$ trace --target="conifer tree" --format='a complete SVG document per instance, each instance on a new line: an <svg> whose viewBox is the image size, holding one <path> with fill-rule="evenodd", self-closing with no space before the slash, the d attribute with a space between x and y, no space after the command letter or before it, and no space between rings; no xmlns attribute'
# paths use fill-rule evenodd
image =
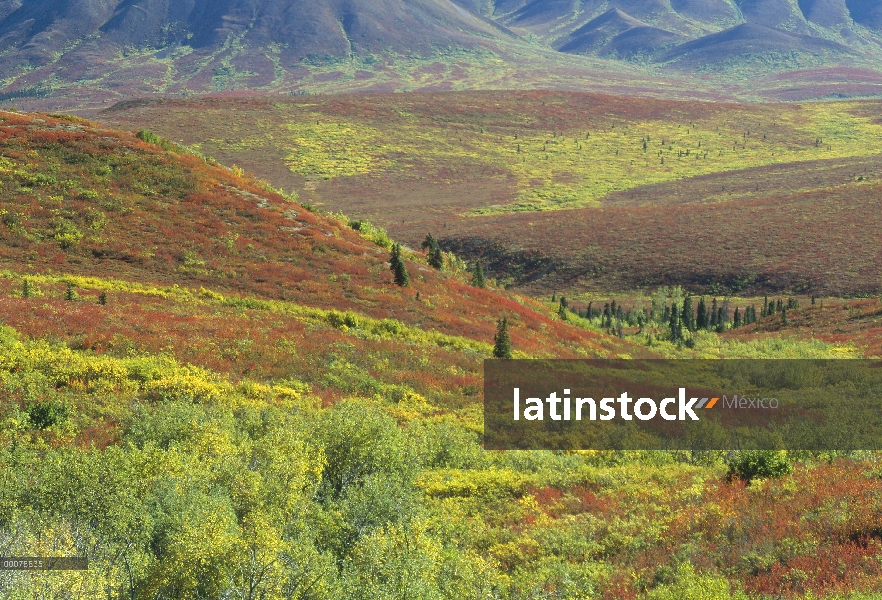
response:
<svg viewBox="0 0 882 600"><path fill-rule="evenodd" d="M437 243L434 237L429 233L425 238L421 244L422 251L433 248Z"/></svg>
<svg viewBox="0 0 882 600"><path fill-rule="evenodd" d="M25 278L23 281L22 290L22 297L26 299L33 297L33 292L32 285L29 279Z"/></svg>
<svg viewBox="0 0 882 600"><path fill-rule="evenodd" d="M682 320L685 327L691 331L695 331L695 325L692 298L687 295L683 301Z"/></svg>
<svg viewBox="0 0 882 600"><path fill-rule="evenodd" d="M497 323L497 330L494 339L493 357L499 359L512 359L512 350L510 338L508 331L507 317L502 317Z"/></svg>
<svg viewBox="0 0 882 600"><path fill-rule="evenodd" d="M670 311L669 327L671 331L671 337L672 341L676 341L680 339L680 327L678 309L677 304L673 304Z"/></svg>
<svg viewBox="0 0 882 600"><path fill-rule="evenodd" d="M390 261L390 268L393 273L394 282L400 286L409 286L409 276L401 255L401 248L400 244L394 243L392 249L392 253Z"/></svg>
<svg viewBox="0 0 882 600"><path fill-rule="evenodd" d="M558 316L562 319L560 320L567 321L568 319L568 311L562 301L559 305L558 312Z"/></svg>
<svg viewBox="0 0 882 600"><path fill-rule="evenodd" d="M443 255L440 247L437 243L429 250L428 259L428 264L432 267L438 270L443 269L444 263Z"/></svg>
<svg viewBox="0 0 882 600"><path fill-rule="evenodd" d="M710 317L708 323L708 328L716 328L718 324L718 319L719 313L717 304L717 300L715 297L712 302L710 313Z"/></svg>
<svg viewBox="0 0 882 600"><path fill-rule="evenodd" d="M705 329L708 327L707 310L704 297L699 300L697 311L696 326L697 329Z"/></svg>
<svg viewBox="0 0 882 600"><path fill-rule="evenodd" d="M75 301L77 298L77 294L73 287L73 283L69 282L68 281L64 297L68 301Z"/></svg>
<svg viewBox="0 0 882 600"><path fill-rule="evenodd" d="M486 287L486 284L482 267L481 260L476 261L473 273L472 286L482 289Z"/></svg>
<svg viewBox="0 0 882 600"><path fill-rule="evenodd" d="M762 317L766 317L770 314L769 307L768 298L766 295L764 298L763 306L761 314Z"/></svg>
<svg viewBox="0 0 882 600"><path fill-rule="evenodd" d="M99 296L98 303L103 306L107 305L107 296L106 291L102 291L100 295Z"/></svg>
<svg viewBox="0 0 882 600"><path fill-rule="evenodd" d="M733 328L740 328L742 324L742 319L740 311L738 307L736 307L733 320Z"/></svg>

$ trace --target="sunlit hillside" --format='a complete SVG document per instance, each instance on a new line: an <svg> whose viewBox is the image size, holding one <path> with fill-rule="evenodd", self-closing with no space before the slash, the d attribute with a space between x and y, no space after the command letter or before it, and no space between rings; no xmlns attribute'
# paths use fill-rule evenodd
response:
<svg viewBox="0 0 882 600"><path fill-rule="evenodd" d="M239 164L286 189L295 189L302 201L377 222L408 243L417 244L429 231L462 257L483 260L498 279L531 294L648 290L660 285L679 284L696 293L756 293L873 294L879 291L877 247L879 186L878 173L882 165L882 130L878 101L753 105L655 100L547 92L472 92L468 93L141 101L121 104L99 115L104 122L129 129L150 126L223 162Z"/></svg>

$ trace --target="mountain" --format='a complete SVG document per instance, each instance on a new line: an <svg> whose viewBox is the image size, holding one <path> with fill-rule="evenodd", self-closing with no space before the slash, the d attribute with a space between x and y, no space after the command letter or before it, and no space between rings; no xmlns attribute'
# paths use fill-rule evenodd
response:
<svg viewBox="0 0 882 600"><path fill-rule="evenodd" d="M559 51L579 54L614 55L623 58L645 57L647 52L679 42L684 48L674 48L667 54L653 56L654 61L670 67L692 70L696 64L683 64L678 58L699 48L706 49L697 60L705 68L728 64L735 58L749 59L783 54L837 60L877 51L882 21L878 3L840 0L803 0L797 4L786 0L749 0L697 2L692 0L665 2L658 0L587 0L575 3L535 0L518 9L501 15L498 20L517 30L526 30L540 36ZM628 31L628 37L642 52L618 52L596 40L614 29L618 35ZM769 28L774 31L744 29L744 25ZM773 39L761 40L757 36L769 35Z"/></svg>
<svg viewBox="0 0 882 600"><path fill-rule="evenodd" d="M594 52L602 56L628 57L651 53L662 47L671 46L680 39L680 36L646 24L617 9L610 9L609 11L591 21L571 34L568 38L564 39L558 49L563 52L583 53Z"/></svg>
<svg viewBox="0 0 882 600"><path fill-rule="evenodd" d="M500 27L452 3L441 0L394 0L378 3L361 0L337 1L200 0L173 2L169 0L25 0L8 2L0 11L0 42L4 47L20 46L28 57L50 59L50 54L98 35L104 43L139 49L184 45L195 50L219 47L232 41L246 49L261 51L272 43L286 46L281 54L289 60L309 55L341 56L387 50L405 51L426 50L434 44L477 45L474 36L489 37L504 34Z"/></svg>
<svg viewBox="0 0 882 600"><path fill-rule="evenodd" d="M665 54L662 59L669 63L688 64L698 69L705 65L736 59L746 54L757 55L776 53L783 54L794 52L819 55L826 53L845 55L852 54L851 50L844 45L821 38L787 32L762 25L743 24L738 26L679 45Z"/></svg>
<svg viewBox="0 0 882 600"><path fill-rule="evenodd" d="M876 69L882 57L882 8L871 0L711 0L413 0L180 0L1 0L0 13L0 101L13 100L25 108L29 98L53 100L36 106L98 106L151 93L179 95L246 91L304 93L549 87L584 90L603 85L641 95L657 88L689 96L710 73L736 95L751 95L751 75L824 68Z"/></svg>
<svg viewBox="0 0 882 600"><path fill-rule="evenodd" d="M0 73L6 80L7 97L45 95L48 88L83 84L83 94L137 95L146 92L204 92L236 88L294 87L304 72L304 64L332 64L360 57L372 65L387 55L429 56L453 48L468 52L485 51L498 41L515 37L503 27L448 0L390 0L376 3L369 0L182 0L9 0L0 5Z"/></svg>

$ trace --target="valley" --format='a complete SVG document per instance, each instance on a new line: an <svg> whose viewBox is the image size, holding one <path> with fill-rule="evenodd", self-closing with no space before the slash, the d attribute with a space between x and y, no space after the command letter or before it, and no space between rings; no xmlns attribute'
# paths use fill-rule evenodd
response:
<svg viewBox="0 0 882 600"><path fill-rule="evenodd" d="M694 293L783 293L859 295L878 294L877 205L882 130L875 101L784 105L679 102L554 92L468 92L387 96L334 96L297 99L206 99L191 101L143 101L118 105L97 117L115 127L135 129L149 124L164 135L228 164L235 164L297 194L302 202L375 222L414 248L428 232L465 259L483 259L495 278L530 294L648 291L660 285L682 285Z"/></svg>

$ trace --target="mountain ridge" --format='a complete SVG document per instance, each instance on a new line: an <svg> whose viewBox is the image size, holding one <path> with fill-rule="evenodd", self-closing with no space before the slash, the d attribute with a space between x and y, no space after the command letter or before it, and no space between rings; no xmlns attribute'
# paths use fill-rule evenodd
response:
<svg viewBox="0 0 882 600"><path fill-rule="evenodd" d="M69 104L87 98L96 105L152 93L184 95L243 90L297 93L340 91L392 91L499 88L531 86L559 89L564 84L585 90L597 83L586 72L608 80L622 79L621 89L636 93L647 86L633 77L701 77L713 71L724 84L738 75L824 68L876 68L882 58L882 8L865 0L737 1L584 0L578 3L540 0L391 0L379 4L364 0L181 0L4 0L0 5L0 99L69 97Z"/></svg>

